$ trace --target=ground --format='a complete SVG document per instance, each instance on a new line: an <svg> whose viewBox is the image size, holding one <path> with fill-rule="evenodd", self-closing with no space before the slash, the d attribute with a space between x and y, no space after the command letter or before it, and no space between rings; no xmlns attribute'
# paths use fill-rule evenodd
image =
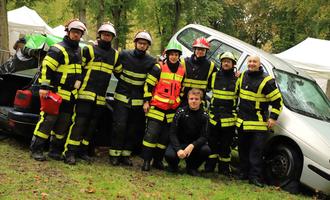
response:
<svg viewBox="0 0 330 200"><path fill-rule="evenodd" d="M23 142L15 138L8 138L0 141L0 199L101 199L212 199L286 199L290 200L299 199L310 199L315 197L300 195L292 195L278 188L272 186L268 186L264 188L258 188L247 183L247 181L240 181L222 176L215 173L201 176L203 177L192 177L183 173L177 174L155 170L148 173L140 170L142 163L141 158L134 157L134 167L113 167L108 163L107 148L100 148L95 158L95 162L91 164L81 161L75 166L71 166L67 165L62 162L50 160L45 162L37 162L30 158L27 142Z"/></svg>

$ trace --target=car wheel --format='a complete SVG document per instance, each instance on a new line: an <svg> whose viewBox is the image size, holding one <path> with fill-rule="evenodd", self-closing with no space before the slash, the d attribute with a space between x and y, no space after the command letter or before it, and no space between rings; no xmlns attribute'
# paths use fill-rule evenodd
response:
<svg viewBox="0 0 330 200"><path fill-rule="evenodd" d="M299 179L301 174L302 166L302 160L297 150L291 146L286 144L282 144L277 146L274 150L270 151L266 157L266 164L265 173L266 179L270 185L274 185L279 187L286 188L295 194L295 190L298 190L299 184Z"/></svg>

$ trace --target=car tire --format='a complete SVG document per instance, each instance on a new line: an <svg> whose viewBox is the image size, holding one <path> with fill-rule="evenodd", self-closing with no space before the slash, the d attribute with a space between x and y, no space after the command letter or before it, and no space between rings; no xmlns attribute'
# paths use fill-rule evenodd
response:
<svg viewBox="0 0 330 200"><path fill-rule="evenodd" d="M299 185L299 180L301 175L302 167L302 159L297 149L291 145L287 144L281 144L277 145L275 149L269 152L266 156L265 177L268 184L277 186L282 188L292 193L298 193L300 184Z"/></svg>

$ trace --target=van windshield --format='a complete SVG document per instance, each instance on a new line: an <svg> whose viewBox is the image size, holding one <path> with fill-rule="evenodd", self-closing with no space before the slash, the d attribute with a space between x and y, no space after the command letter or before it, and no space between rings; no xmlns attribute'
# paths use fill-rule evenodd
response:
<svg viewBox="0 0 330 200"><path fill-rule="evenodd" d="M285 106L291 110L298 113L311 117L326 121L330 121L330 103L328 99L320 88L315 82L293 74L280 70L274 69L274 75L282 95Z"/></svg>

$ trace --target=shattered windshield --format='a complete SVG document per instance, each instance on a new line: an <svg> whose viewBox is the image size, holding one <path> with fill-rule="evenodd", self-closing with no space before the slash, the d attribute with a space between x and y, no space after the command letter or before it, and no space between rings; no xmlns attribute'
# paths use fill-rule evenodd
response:
<svg viewBox="0 0 330 200"><path fill-rule="evenodd" d="M307 116L319 119L326 121L330 121L330 103L328 99L318 85L314 82L308 79L289 73L279 70L275 69L274 74L284 100L284 104L291 110Z"/></svg>

